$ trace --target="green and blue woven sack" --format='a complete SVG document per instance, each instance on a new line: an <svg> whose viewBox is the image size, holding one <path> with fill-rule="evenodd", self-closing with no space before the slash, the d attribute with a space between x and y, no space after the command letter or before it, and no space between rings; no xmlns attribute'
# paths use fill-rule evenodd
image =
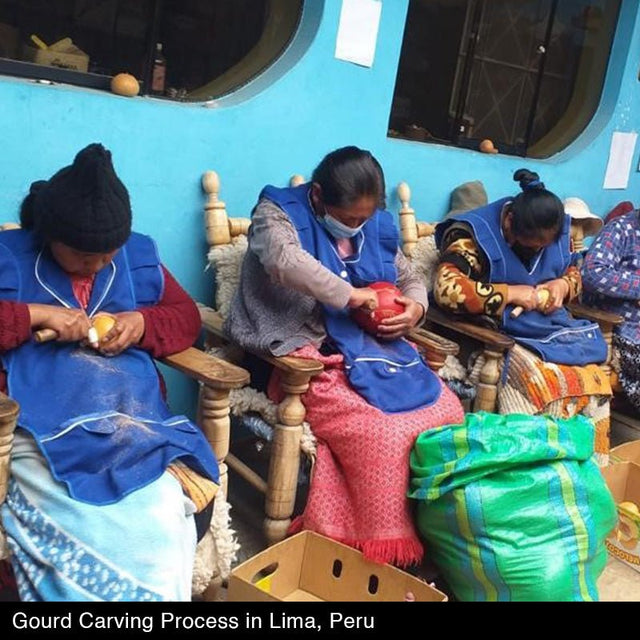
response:
<svg viewBox="0 0 640 640"><path fill-rule="evenodd" d="M594 427L586 417L578 416L564 420L544 416L478 414L467 414L464 424L426 431L418 437L411 455L412 480L409 496L418 501L417 525L427 544L427 553L439 567L457 599L469 601L585 601L598 599L596 582L606 563L605 538L617 522L615 504L594 459Z"/></svg>

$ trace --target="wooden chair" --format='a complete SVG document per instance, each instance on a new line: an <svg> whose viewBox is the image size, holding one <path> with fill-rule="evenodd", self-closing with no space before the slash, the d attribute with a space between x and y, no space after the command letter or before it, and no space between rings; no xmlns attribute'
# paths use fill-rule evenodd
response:
<svg viewBox="0 0 640 640"><path fill-rule="evenodd" d="M501 365L507 353L515 343L513 339L498 331L478 325L478 319L468 316L461 318L433 306L427 312L427 321L440 330L444 329L461 341L471 340L475 345L480 345L484 358L484 363L480 372L477 393L473 407L475 412L481 410L496 412ZM410 207L411 189L405 181L396 188L401 207L399 212L403 251L407 257L413 258L417 251L419 243L429 242L433 260L434 276L437 257L434 236L436 225L417 221L415 211ZM589 308L572 302L568 307L574 316L587 319L598 323L609 348L607 360L600 366L608 377L611 373L611 349L613 328L622 322L622 318L618 315ZM584 247L583 243L584 235L579 225L572 225L573 251L581 251Z"/></svg>
<svg viewBox="0 0 640 640"><path fill-rule="evenodd" d="M231 390L241 388L249 382L249 375L247 371L237 366L193 347L164 358L159 361L201 383L200 401L197 422L216 455L220 469L220 490L226 499L228 485L228 477L225 459L229 449L230 431L230 405L229 398ZM19 408L17 403L0 392L0 505L6 498L10 469L10 457ZM210 586L202 593L205 599L214 599L222 580L220 575L214 574ZM0 529L0 561L8 556L8 551L4 544L3 533ZM3 225L0 230L16 227L18 225Z"/></svg>
<svg viewBox="0 0 640 640"><path fill-rule="evenodd" d="M319 362L287 356L277 357L255 354L280 371L284 398L277 407L277 418L274 425L268 472L266 480L247 464L231 454L226 457L228 466L265 496L264 533L269 544L282 540L285 536L291 521L296 496L298 475L301 459L300 443L306 411L301 396L306 392L313 377L322 372L323 366ZM202 183L207 199L205 206L205 222L207 241L210 247L210 260L216 270L215 254L236 244L239 252L236 275L230 278L236 285L240 267L239 259L246 248L246 236L251 221L245 218L233 218L228 215L225 203L219 199L220 183L218 175L212 171L207 171L203 176ZM436 371L442 367L448 355L455 355L459 349L456 344L428 331L420 329L412 333L411 338L421 349L430 367ZM224 314L202 305L201 312L204 327L210 334L212 344L228 344L229 340L223 330ZM217 305L224 313L233 292L217 269ZM291 180L295 184L302 180L299 176ZM218 295L225 286L224 296Z"/></svg>

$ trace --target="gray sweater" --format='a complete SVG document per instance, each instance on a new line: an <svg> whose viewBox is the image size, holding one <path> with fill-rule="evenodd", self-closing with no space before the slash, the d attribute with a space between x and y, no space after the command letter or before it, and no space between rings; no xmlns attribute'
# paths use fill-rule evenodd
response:
<svg viewBox="0 0 640 640"><path fill-rule="evenodd" d="M326 336L322 314L322 303L341 309L346 307L351 296L352 286L326 268L313 256L302 249L296 230L285 212L270 201L262 199L254 210L249 235L249 245L242 266L240 281L225 326L226 333L247 350L281 356L310 343L318 347ZM427 307L428 303L425 284L399 249L395 262L398 272L398 286L405 295Z"/></svg>

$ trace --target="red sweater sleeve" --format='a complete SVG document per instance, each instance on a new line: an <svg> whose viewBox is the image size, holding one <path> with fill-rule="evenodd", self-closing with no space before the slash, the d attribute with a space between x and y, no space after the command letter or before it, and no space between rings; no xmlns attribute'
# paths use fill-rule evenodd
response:
<svg viewBox="0 0 640 640"><path fill-rule="evenodd" d="M140 346L157 358L179 352L193 345L200 333L201 323L199 312L194 302L191 298L163 265L165 284L163 297L156 305L139 309L145 319L145 332L141 341Z"/></svg>
<svg viewBox="0 0 640 640"><path fill-rule="evenodd" d="M31 320L27 304L18 302L6 301L0 301L0 354L4 352L12 349L29 340L31 336ZM6 393L7 388L6 381L6 374L4 370L0 368L0 391Z"/></svg>

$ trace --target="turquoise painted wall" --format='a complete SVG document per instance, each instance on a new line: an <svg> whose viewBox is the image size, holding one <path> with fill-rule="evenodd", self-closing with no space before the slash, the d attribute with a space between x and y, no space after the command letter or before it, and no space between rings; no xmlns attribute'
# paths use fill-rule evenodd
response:
<svg viewBox="0 0 640 640"><path fill-rule="evenodd" d="M390 209L398 209L394 186L403 179L412 185L412 204L421 220L436 220L445 214L451 189L461 182L481 178L491 199L513 192L512 171L524 165L539 172L548 186L561 197L576 195L585 199L594 211L604 213L620 201L628 199L640 204L637 149L631 181L627 190L605 191L601 189L612 131L637 131L640 126L640 88L637 76L640 59L640 20L637 0L624 0L602 104L594 121L572 146L548 160L536 161L387 138L386 133L408 0L384 0L375 63L370 69L334 59L335 40L341 4L339 0L307 0L300 34L287 53L268 72L238 92L209 104L187 105L140 97L124 98L97 91L0 77L0 208L3 220L16 220L19 204L33 180L46 178L71 160L79 148L98 140L113 151L116 168L130 190L134 211L134 229L155 236L164 262L194 297L210 303L212 299L211 274L204 272L206 248L202 220L203 196L199 182L203 170L216 169L222 180L221 195L231 215L247 216L263 183L284 184L294 172L308 176L321 157L333 148L352 143L372 150L386 170ZM192 407L194 388L171 376L169 381L173 406L180 411Z"/></svg>

